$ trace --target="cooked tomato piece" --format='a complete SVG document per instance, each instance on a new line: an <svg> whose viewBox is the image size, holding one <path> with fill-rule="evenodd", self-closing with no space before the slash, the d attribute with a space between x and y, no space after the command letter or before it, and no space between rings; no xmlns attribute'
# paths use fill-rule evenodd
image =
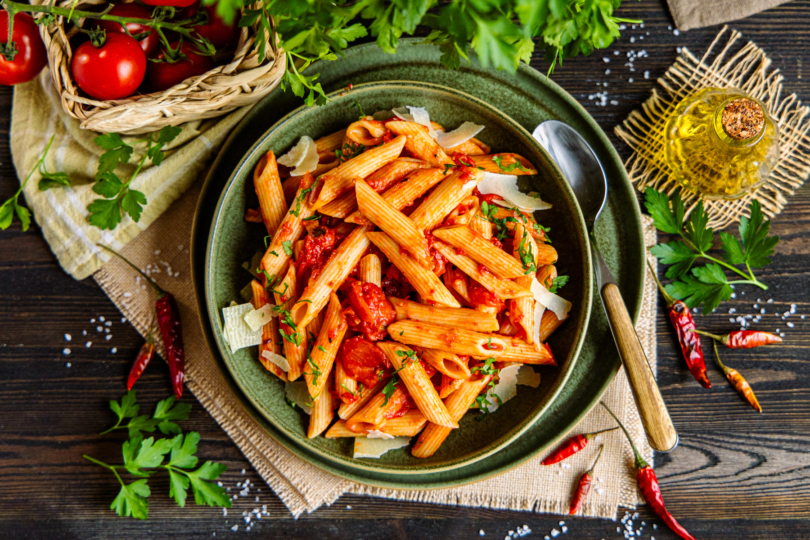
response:
<svg viewBox="0 0 810 540"><path fill-rule="evenodd" d="M451 158L458 166L471 167L475 167L475 165L469 157L465 154L458 152L452 154Z"/></svg>
<svg viewBox="0 0 810 540"><path fill-rule="evenodd" d="M476 187L473 192L474 195L479 198L480 203L486 202L488 205L492 205L494 201L502 201L504 197L494 194L482 194Z"/></svg>
<svg viewBox="0 0 810 540"><path fill-rule="evenodd" d="M400 417L404 415L410 410L417 407L415 403L402 382L397 380L395 387L402 390L402 392L396 392L392 395L383 417L390 419Z"/></svg>
<svg viewBox="0 0 810 540"><path fill-rule="evenodd" d="M390 370L391 366L384 354L373 342L361 336L356 336L345 341L342 345L340 351L340 356L344 369L349 376L362 383L365 387L370 388L377 384L386 370Z"/></svg>
<svg viewBox="0 0 810 540"><path fill-rule="evenodd" d="M348 285L345 289L351 307L346 312L348 325L353 329L364 334L368 340L377 341L382 339L387 335L385 330L396 318L396 312L380 287L372 283L367 283L352 279L348 279Z"/></svg>
<svg viewBox="0 0 810 540"><path fill-rule="evenodd" d="M382 279L382 288L386 296L390 296L405 299L407 299L414 290L412 286L398 269L392 264L387 270Z"/></svg>
<svg viewBox="0 0 810 540"><path fill-rule="evenodd" d="M297 276L300 283L306 283L309 277L322 268L328 260L336 245L336 235L334 229L324 228L315 228L313 232L306 237L303 249L296 264L297 266Z"/></svg>
<svg viewBox="0 0 810 540"><path fill-rule="evenodd" d="M449 261L434 247L436 239L431 233L425 233L425 237L427 241L432 259L432 270L438 277L445 273L446 269L446 265Z"/></svg>
<svg viewBox="0 0 810 540"><path fill-rule="evenodd" d="M474 307L484 306L494 308L499 312L505 308L504 302L493 293L489 291L476 281L472 279L469 279L468 292L470 300Z"/></svg>

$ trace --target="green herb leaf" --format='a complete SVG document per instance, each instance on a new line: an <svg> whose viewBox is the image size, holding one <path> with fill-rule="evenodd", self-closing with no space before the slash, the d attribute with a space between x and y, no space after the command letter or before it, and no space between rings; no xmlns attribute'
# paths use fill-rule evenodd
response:
<svg viewBox="0 0 810 540"><path fill-rule="evenodd" d="M687 273L699 256L695 251L681 241L676 241L665 244L659 244L651 248L651 253L660 259L660 262L666 265L673 265L666 269L666 277L672 279L676 279Z"/></svg>
<svg viewBox="0 0 810 540"><path fill-rule="evenodd" d="M291 257L293 256L292 241L288 240L289 241L283 241L282 244L284 251L287 255Z"/></svg>
<svg viewBox="0 0 810 540"><path fill-rule="evenodd" d="M160 420L152 419L145 415L139 415L131 420L126 426L128 430L130 439L140 435L142 431L151 433L154 432Z"/></svg>
<svg viewBox="0 0 810 540"><path fill-rule="evenodd" d="M157 428L164 434L181 434L181 429L174 421L183 421L187 419L191 410L191 404L185 403L179 403L175 404L176 399L173 395L168 398L157 403L153 418L159 421Z"/></svg>
<svg viewBox="0 0 810 540"><path fill-rule="evenodd" d="M114 171L119 165L128 163L134 151L133 147L125 143L119 134L115 133L108 133L95 138L94 142L99 146L106 151L99 159L98 169L96 175L96 180L101 179L104 173Z"/></svg>
<svg viewBox="0 0 810 540"><path fill-rule="evenodd" d="M117 401L109 401L110 409L118 416L117 424L119 424L126 418L131 418L137 415L140 406L136 402L136 390L130 390L122 397L120 405Z"/></svg>
<svg viewBox="0 0 810 540"><path fill-rule="evenodd" d="M172 439L159 439L156 441L152 436L145 440L138 436L124 443L122 450L124 461L124 465L131 474L138 476L147 476L150 474L142 469L147 468L154 468L159 466L163 462L163 458L172 448Z"/></svg>
<svg viewBox="0 0 810 540"><path fill-rule="evenodd" d="M649 186L645 192L645 205L649 214L653 218L655 227L664 232L672 234L680 234L683 228L683 218L685 211L679 192L676 192L672 198L672 208L670 208L670 198L664 193L659 191Z"/></svg>
<svg viewBox="0 0 810 540"><path fill-rule="evenodd" d="M41 178L38 184L39 191L44 191L56 187L60 187L71 186L71 181L65 172L49 172L46 168L43 160L39 168Z"/></svg>
<svg viewBox="0 0 810 540"><path fill-rule="evenodd" d="M551 287L547 290L552 293L556 294L559 290L567 284L570 278L569 276L563 276L558 276L552 279Z"/></svg>
<svg viewBox="0 0 810 540"><path fill-rule="evenodd" d="M701 200L694 209L684 227L684 235L700 252L705 252L711 249L714 233L712 228L708 227L709 218L704 209L703 201Z"/></svg>
<svg viewBox="0 0 810 540"><path fill-rule="evenodd" d="M144 520L148 518L148 510L149 506L147 498L151 495L146 479L140 479L128 485L122 484L121 489L111 505L110 509L115 511L120 517L131 517Z"/></svg>
<svg viewBox="0 0 810 540"><path fill-rule="evenodd" d="M382 392L385 398L382 407L387 405L396 388L397 380L398 382L398 378L395 373L389 380L385 387L383 388Z"/></svg>
<svg viewBox="0 0 810 540"><path fill-rule="evenodd" d="M683 300L691 308L704 304L704 312L708 313L714 310L721 302L729 300L733 290L727 282L722 270L718 265L711 264L703 267L694 268L691 275L684 276L681 280L673 282L665 287L668 293L677 299Z"/></svg>
<svg viewBox="0 0 810 540"><path fill-rule="evenodd" d="M768 237L771 221L769 220L765 221L760 204L756 199L751 203L750 212L750 218L744 216L740 218L739 227L740 234L745 250L745 257L743 262L754 268L760 268L770 263L771 261L770 257L773 253L776 245L779 241L779 236Z"/></svg>
<svg viewBox="0 0 810 540"><path fill-rule="evenodd" d="M187 477L170 469L169 471L170 479L170 491L169 495L174 498L177 503L180 507L184 507L187 497L187 490L189 486L189 481Z"/></svg>
<svg viewBox="0 0 810 540"><path fill-rule="evenodd" d="M181 133L182 129L174 126L165 126L159 132L157 141L148 149L147 154L153 165L158 166L162 163L165 155L162 150L165 145L173 140Z"/></svg>
<svg viewBox="0 0 810 540"><path fill-rule="evenodd" d="M227 494L225 489L212 482L218 478L227 468L224 464L207 461L197 470L186 474L193 488L196 504L230 508L232 504L231 498Z"/></svg>
<svg viewBox="0 0 810 540"><path fill-rule="evenodd" d="M200 438L199 432L190 432L185 435L179 434L172 439L170 444L171 452L167 466L188 469L195 467L199 459L195 456Z"/></svg>

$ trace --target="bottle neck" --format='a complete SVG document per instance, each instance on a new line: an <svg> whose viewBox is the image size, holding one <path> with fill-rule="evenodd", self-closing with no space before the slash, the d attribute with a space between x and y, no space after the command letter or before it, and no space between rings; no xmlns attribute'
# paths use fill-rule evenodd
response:
<svg viewBox="0 0 810 540"><path fill-rule="evenodd" d="M762 127L756 135L750 138L741 140L730 136L727 132L723 124L723 113L727 106L733 101L742 96L734 96L723 101L716 109L713 120L714 132L723 144L736 149L741 149L753 147L763 138L766 130L767 124Z"/></svg>

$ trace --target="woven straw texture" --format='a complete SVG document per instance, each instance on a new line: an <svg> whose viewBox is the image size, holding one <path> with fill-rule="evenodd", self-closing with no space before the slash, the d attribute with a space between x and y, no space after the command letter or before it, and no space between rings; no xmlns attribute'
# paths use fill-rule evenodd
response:
<svg viewBox="0 0 810 540"><path fill-rule="evenodd" d="M61 99L62 106L67 113L80 121L82 128L106 133L111 132L132 135L148 133L169 125L175 126L190 121L219 117L246 105L253 104L266 95L278 85L286 68L286 55L278 46L274 36L267 36L267 57L260 63L255 45L255 27L243 28L233 58L229 63L218 66L202 75L190 78L162 92L139 94L121 100L101 101L83 96L72 77L70 66L73 51L69 40L78 32L73 24L65 24L64 17L58 17L56 21L40 29L48 54L52 82ZM106 0L84 0L75 5L77 10L86 10L100 4L107 4ZM73 0L62 0L55 5L70 8ZM45 4L46 0L33 0L38 4Z"/></svg>
<svg viewBox="0 0 810 540"><path fill-rule="evenodd" d="M615 517L620 507L634 507L641 502L632 472L632 451L620 431L603 434L584 451L563 463L548 467L541 466L542 455L504 474L476 483L455 488L427 491L388 490L361 485L328 474L298 458L269 437L246 411L223 379L203 338L191 282L188 250L190 230L199 190L196 184L147 230L123 249L123 254L141 268L150 268L159 284L176 295L180 307L186 343L188 388L236 443L249 461L295 516L332 503L345 493L362 494L408 501L566 514L570 496L580 475L589 468L601 443L606 446L595 475L598 480L584 506L583 515L607 518ZM153 297L128 266L113 258L93 276L130 322L144 335L152 317ZM620 371L602 398L627 426L646 460L652 461L652 451L647 442L624 373ZM654 283L648 279L645 285L643 308L637 327L643 347L654 370L657 366L655 329L656 295ZM616 425L602 407L595 407L571 433L579 433L608 428ZM656 235L649 219L645 217L645 242L649 247L656 243Z"/></svg>
<svg viewBox="0 0 810 540"><path fill-rule="evenodd" d="M677 60L658 81L661 88L656 88L640 110L633 111L614 132L634 150L625 165L631 180L640 192L651 186L670 193L679 188L664 158L663 146L665 125L679 103L685 98L707 87L735 87L763 102L780 129L779 160L764 184L753 192L733 201L705 200L704 204L710 219L709 226L720 229L738 221L741 216L747 214L751 201L757 198L767 216L772 217L781 212L789 196L805 182L810 172L809 108L801 104L794 93L785 97L782 92L782 76L777 69L771 69L771 60L764 51L751 42L741 43L741 34L724 26L702 58L698 58L685 48ZM689 214L699 200L694 193L681 191Z"/></svg>

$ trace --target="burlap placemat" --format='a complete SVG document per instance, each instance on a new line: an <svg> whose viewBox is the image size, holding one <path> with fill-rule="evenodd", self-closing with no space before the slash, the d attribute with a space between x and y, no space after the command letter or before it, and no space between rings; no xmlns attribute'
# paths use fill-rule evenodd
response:
<svg viewBox="0 0 810 540"><path fill-rule="evenodd" d="M663 146L665 125L679 103L686 97L706 87L735 87L763 102L779 128L779 159L764 185L753 192L733 201L713 200L703 202L710 219L709 225L719 229L736 222L747 212L752 199L757 199L768 216L773 217L781 212L789 196L806 181L810 173L810 123L808 119L809 107L803 106L795 94L784 96L781 91L783 78L778 69L771 69L771 60L762 49L751 42L741 43L741 34L724 27L701 58L696 57L685 46L677 60L658 81L662 89L654 88L651 97L642 105L642 109L633 111L623 123L615 128L615 134L634 150L625 165L631 180L640 192L651 186L670 193L678 187L664 158ZM685 190L681 193L689 214L699 200L696 195Z"/></svg>
<svg viewBox="0 0 810 540"><path fill-rule="evenodd" d="M240 448L247 458L295 516L333 502L345 493L365 494L402 500L544 512L567 513L570 496L579 476L590 466L599 445L594 444L580 454L558 465L543 468L540 456L500 476L462 487L429 491L403 491L374 488L347 481L326 473L295 456L273 440L243 408L222 377L202 335L191 282L188 250L192 220L199 192L199 185L193 187L148 229L131 242L121 251L140 268L149 268L154 278L177 297L182 315L187 353L187 375L188 387ZM640 501L631 472L632 452L619 431L600 436L606 447L596 473L596 484L584 507L584 515L614 518L620 506L635 507ZM152 294L130 269L116 260L112 260L93 276L113 301L143 335L151 319L153 306ZM652 451L645 438L624 373L620 371L603 398L628 427L646 459L652 461ZM652 366L656 369L656 347L655 328L656 290L649 279L645 286L643 309L638 326L639 336ZM601 407L595 407L572 432L579 433L612 427L614 423ZM648 246L655 243L655 229L646 220L645 239Z"/></svg>
<svg viewBox="0 0 810 540"><path fill-rule="evenodd" d="M785 3L789 0L667 0L671 12L677 27L681 30L686 30L714 25L740 19Z"/></svg>

